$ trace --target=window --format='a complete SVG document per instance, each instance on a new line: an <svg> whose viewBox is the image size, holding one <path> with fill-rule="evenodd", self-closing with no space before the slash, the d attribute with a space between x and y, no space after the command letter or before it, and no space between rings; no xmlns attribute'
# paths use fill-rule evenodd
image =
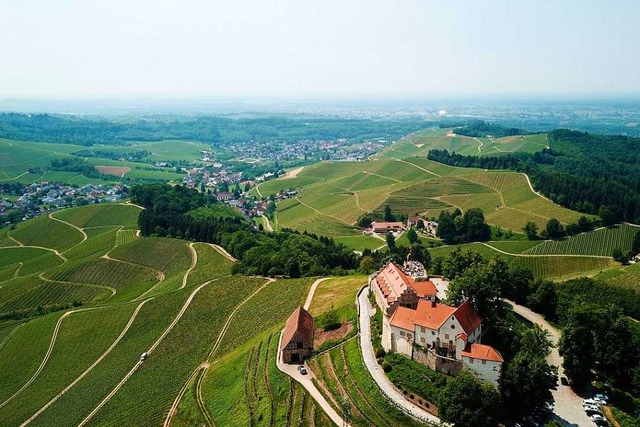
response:
<svg viewBox="0 0 640 427"><path fill-rule="evenodd" d="M401 331L400 334L401 336L405 336L405 335L404 331Z"/></svg>
<svg viewBox="0 0 640 427"><path fill-rule="evenodd" d="M485 365L486 364L486 360L482 360L482 364Z"/></svg>
<svg viewBox="0 0 640 427"><path fill-rule="evenodd" d="M448 340L449 338L449 334L445 334L445 340Z"/></svg>
<svg viewBox="0 0 640 427"><path fill-rule="evenodd" d="M412 339L412 335L413 334L409 333L408 332L407 337L410 341Z"/></svg>
<svg viewBox="0 0 640 427"><path fill-rule="evenodd" d="M436 332L434 331L432 331L432 335L436 335Z"/></svg>
<svg viewBox="0 0 640 427"><path fill-rule="evenodd" d="M425 343L425 338L423 337L419 340L423 343Z"/></svg>
<svg viewBox="0 0 640 427"><path fill-rule="evenodd" d="M455 329L455 324L452 324L451 327L451 329Z"/></svg>
<svg viewBox="0 0 640 427"><path fill-rule="evenodd" d="M472 364L474 363L474 359L470 357L469 359L469 363Z"/></svg>
<svg viewBox="0 0 640 427"><path fill-rule="evenodd" d="M421 327L421 332L424 333L425 333L425 328L423 327Z"/></svg>

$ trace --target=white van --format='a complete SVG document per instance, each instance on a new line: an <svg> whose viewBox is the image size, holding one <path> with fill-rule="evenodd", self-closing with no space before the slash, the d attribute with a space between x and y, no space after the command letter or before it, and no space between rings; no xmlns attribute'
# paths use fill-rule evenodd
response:
<svg viewBox="0 0 640 427"><path fill-rule="evenodd" d="M149 353L146 352L142 353L140 357L140 361L144 361L147 358L148 354Z"/></svg>

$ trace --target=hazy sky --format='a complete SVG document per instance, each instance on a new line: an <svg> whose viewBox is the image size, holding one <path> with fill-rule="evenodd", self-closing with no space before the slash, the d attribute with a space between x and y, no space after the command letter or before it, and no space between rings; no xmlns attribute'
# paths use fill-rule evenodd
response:
<svg viewBox="0 0 640 427"><path fill-rule="evenodd" d="M528 94L640 94L640 1L530 0L231 0L227 1L103 0L0 0L0 96L28 95L63 96L89 95L233 96L416 97L440 95Z"/></svg>

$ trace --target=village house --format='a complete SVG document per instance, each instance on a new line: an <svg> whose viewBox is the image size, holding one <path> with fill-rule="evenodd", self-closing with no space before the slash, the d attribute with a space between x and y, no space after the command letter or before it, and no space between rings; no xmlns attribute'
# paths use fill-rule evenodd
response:
<svg viewBox="0 0 640 427"><path fill-rule="evenodd" d="M306 358L310 357L313 348L314 330L314 318L302 307L298 307L287 321L283 333L280 349L282 352L282 359L284 363L293 364L298 364L303 363Z"/></svg>
<svg viewBox="0 0 640 427"><path fill-rule="evenodd" d="M403 222L379 222L375 221L371 223L371 228L374 233L378 233L397 232L403 230Z"/></svg>
<svg viewBox="0 0 640 427"><path fill-rule="evenodd" d="M481 379L499 386L503 360L499 352L492 347L480 343L482 332L482 320L470 302L466 300L459 308L440 303L436 293L436 287L431 280L418 281L403 272L399 267L389 262L384 268L370 278L370 287L374 294L376 302L383 314L382 346L385 351L398 353L424 364L434 370L456 375L464 366L469 369Z"/></svg>

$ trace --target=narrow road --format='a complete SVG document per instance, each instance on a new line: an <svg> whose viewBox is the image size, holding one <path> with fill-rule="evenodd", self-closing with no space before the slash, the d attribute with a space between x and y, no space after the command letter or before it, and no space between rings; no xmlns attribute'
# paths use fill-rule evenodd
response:
<svg viewBox="0 0 640 427"><path fill-rule="evenodd" d="M75 229L81 233L83 237L82 241L78 243L79 244L87 240L88 237L85 231L81 228L75 225L65 221L57 218L53 216L53 213L49 213L48 217L53 220L59 222Z"/></svg>
<svg viewBox="0 0 640 427"><path fill-rule="evenodd" d="M314 375L310 368L307 375L302 375L298 370L298 365L286 364L281 360L282 352L280 351L284 329L282 329L279 339L276 362L277 368L282 372L291 377L305 388L311 396L337 426L349 426L339 414L334 409L320 392L313 381ZM314 295L318 285L329 278L319 278L311 286L303 307L306 311L310 306Z"/></svg>
<svg viewBox="0 0 640 427"><path fill-rule="evenodd" d="M395 387L387 377L382 369L378 364L375 355L371 339L370 318L374 315L368 297L368 286L362 290L358 296L360 336L360 345L365 365L380 389L390 399L405 412L418 419L424 422L431 423L440 423L439 418L414 404L405 398Z"/></svg>
<svg viewBox="0 0 640 427"><path fill-rule="evenodd" d="M185 273L182 280L182 284L180 288L181 289L185 288L187 284L188 277L192 270L196 267L198 259L197 251L196 251L194 247L194 243L190 243L187 245L190 251L192 259L191 265L187 271Z"/></svg>
<svg viewBox="0 0 640 427"><path fill-rule="evenodd" d="M396 161L408 164L421 170L428 173L438 177L442 177L443 176L436 173L422 167L407 161L400 159L395 159Z"/></svg>
<svg viewBox="0 0 640 427"><path fill-rule="evenodd" d="M403 181L387 176L383 175L368 171L364 171L361 173L366 174L376 176L390 180L391 180L398 183L402 183Z"/></svg>
<svg viewBox="0 0 640 427"><path fill-rule="evenodd" d="M63 320L70 315L77 312L93 310L97 308L84 308L86 309L81 309L69 311L63 314L59 319L55 325L50 344L44 357L41 363L36 371L28 381L17 391L11 396L4 401L5 402L0 403L0 408L3 407L20 394L37 378L44 368L50 357L56 342L57 337Z"/></svg>
<svg viewBox="0 0 640 427"><path fill-rule="evenodd" d="M580 427L594 425L583 409L582 404L582 398L575 393L569 386L565 386L560 384L557 389L551 391L555 402L554 411L554 415L562 425ZM560 378L564 376L563 359L559 354L557 346L561 334L559 330L547 322L543 316L515 303L511 301L505 301L510 304L515 312L529 321L539 325L550 334L550 339L554 345L549 356L547 358L547 362L558 367L558 374Z"/></svg>
<svg viewBox="0 0 640 427"><path fill-rule="evenodd" d="M298 365L285 364L282 360L282 353L280 349L282 341L283 330L280 335L278 346L278 352L276 364L278 369L282 372L291 377L305 388L306 390L321 408L337 426L351 426L344 421L344 420L334 409L325 398L323 394L319 391L313 381L314 376L311 370L307 368L308 374L303 376L298 370Z"/></svg>
<svg viewBox="0 0 640 427"><path fill-rule="evenodd" d="M259 188L260 184L259 184L255 187L256 189L256 191L261 199L262 198L264 197L260 191Z"/></svg>
<svg viewBox="0 0 640 427"><path fill-rule="evenodd" d="M125 376L112 390L81 422L78 427L84 426L124 385L128 380L137 370L143 362L142 360L138 360L136 364L132 368ZM204 286L208 285L212 281L208 281L196 288L190 295L181 309L172 322L155 342L147 352L150 355L175 326L182 317L197 294Z"/></svg>
<svg viewBox="0 0 640 427"><path fill-rule="evenodd" d="M206 358L192 373L179 392L170 409L164 422L164 427L170 426L172 420L178 408L179 404L187 390L193 379L197 377L196 384L196 399L199 407L209 426L213 426L214 424L202 397L201 386L203 380L210 366L210 360L222 341L230 324L238 310L249 300L271 283L276 281L273 279L267 279L266 283L259 288L241 302L230 314L227 319L212 348Z"/></svg>
<svg viewBox="0 0 640 427"><path fill-rule="evenodd" d="M223 256L232 262L236 262L237 260L222 247L218 245L214 244L210 244L210 246Z"/></svg>
<svg viewBox="0 0 640 427"><path fill-rule="evenodd" d="M28 419L19 426L21 427L25 426L35 419L80 381L100 363L115 347L121 340L130 328L144 304L154 298L150 298L141 302L136 308L130 319L121 333L106 351L90 366L78 377L64 389L53 398Z"/></svg>

